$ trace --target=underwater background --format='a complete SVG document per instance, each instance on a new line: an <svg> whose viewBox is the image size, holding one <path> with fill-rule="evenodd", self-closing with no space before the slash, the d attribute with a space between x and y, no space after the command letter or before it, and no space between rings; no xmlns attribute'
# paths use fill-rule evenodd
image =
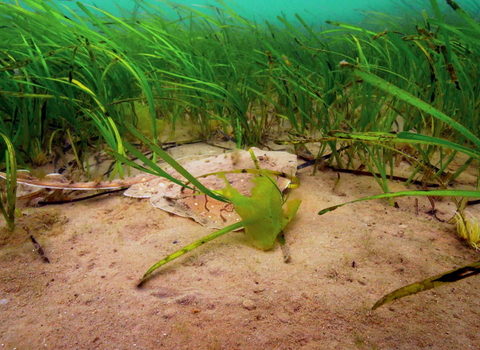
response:
<svg viewBox="0 0 480 350"><path fill-rule="evenodd" d="M326 0L240 0L224 2L238 14L247 18L258 21L267 20L275 20L277 16L284 16L289 20L293 19L295 13L299 14L306 22L312 25L323 25L326 20L339 21L347 21L353 23L360 23L369 16L378 13L389 15L400 16L408 14L417 14L419 10L430 9L428 1L411 1L403 0L397 1L391 0L387 1L383 0L338 0L334 1ZM126 12L134 12L136 5L136 0L122 0L105 2L96 0L88 0L81 3L95 6L116 15ZM189 6L194 9L207 12L211 9L222 6L221 2L206 0L193 1L189 0L181 0L170 3ZM137 3L148 3L156 6L168 15L175 16L175 11L163 1L143 0ZM55 0L59 3L72 9L79 10L74 0ZM470 9L476 3L472 1L460 1L458 2L464 9ZM443 11L448 7L444 4L440 4ZM140 9L139 14L143 14Z"/></svg>
<svg viewBox="0 0 480 350"><path fill-rule="evenodd" d="M315 211L322 216L346 204L381 198L396 208L396 197L428 197L431 208L428 215L437 215L433 197L452 197L458 235L476 251L480 245L480 225L463 209L479 202L480 186L480 6L477 1L431 0L405 1L260 1L184 3L162 1L84 2L44 0L7 0L0 3L0 175L0 209L11 232L15 231L17 182L37 185L46 178L45 173L35 172L40 166L62 176L62 186L48 182L43 188L77 189L86 182L93 189L113 189L100 185L104 179L128 179L131 168L189 187L197 187L198 193L225 203L244 200L232 192L211 190L178 164L166 150L183 145L206 143L228 150L255 147L288 150L318 169L335 171L340 182L340 173L373 176L377 196L366 190L355 199ZM274 234L278 234L295 215L299 204L289 206L272 182L265 181L262 190L262 208L274 207ZM461 274L463 267L480 274L480 262L477 261L409 290L378 300L373 309L398 298L437 286L440 277L448 276L448 283L469 276ZM239 222L193 243L158 262L143 276L195 247L241 226ZM184 177L186 182L172 177L156 164L162 159ZM264 224L262 215L244 219L253 232ZM412 190L393 192L397 186L391 180L417 186ZM236 169L241 173L264 174L252 155L256 169ZM418 202L409 205L416 211L408 220L419 214Z"/></svg>

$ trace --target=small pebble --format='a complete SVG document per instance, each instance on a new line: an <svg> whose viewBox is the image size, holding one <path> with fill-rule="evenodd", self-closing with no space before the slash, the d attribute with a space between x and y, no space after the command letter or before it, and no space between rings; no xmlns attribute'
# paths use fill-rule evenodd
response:
<svg viewBox="0 0 480 350"><path fill-rule="evenodd" d="M163 318L165 319L169 319L175 316L176 314L176 310L173 308L168 308L164 310L163 314Z"/></svg>
<svg viewBox="0 0 480 350"><path fill-rule="evenodd" d="M260 293L266 290L265 289L265 288L261 286L258 285L254 287L253 290L254 293Z"/></svg>
<svg viewBox="0 0 480 350"><path fill-rule="evenodd" d="M282 312L281 311L278 315L279 320L283 323L289 323L291 319L289 315L286 313Z"/></svg>
<svg viewBox="0 0 480 350"><path fill-rule="evenodd" d="M245 309L249 310L253 310L256 309L256 306L254 301L250 299L244 299L242 303L242 305Z"/></svg>

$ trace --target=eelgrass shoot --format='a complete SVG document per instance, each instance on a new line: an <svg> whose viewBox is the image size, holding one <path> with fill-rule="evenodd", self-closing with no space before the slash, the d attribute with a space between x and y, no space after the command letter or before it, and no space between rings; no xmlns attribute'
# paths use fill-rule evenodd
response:
<svg viewBox="0 0 480 350"><path fill-rule="evenodd" d="M479 223L477 219L471 216L464 213L457 212L454 219L455 221L457 231L460 237L464 239L467 243L475 249L478 250L480 249L479 244L480 246L480 230Z"/></svg>
<svg viewBox="0 0 480 350"><path fill-rule="evenodd" d="M5 145L5 161L6 169L5 173L6 175L0 187L0 209L7 224L10 231L14 230L15 223L16 205L17 174L17 168L15 152L14 148L8 136L0 132L0 137L2 138Z"/></svg>

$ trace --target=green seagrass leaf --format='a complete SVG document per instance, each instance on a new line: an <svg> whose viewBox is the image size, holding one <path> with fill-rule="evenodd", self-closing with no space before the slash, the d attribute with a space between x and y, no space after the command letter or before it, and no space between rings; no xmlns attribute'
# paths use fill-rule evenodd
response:
<svg viewBox="0 0 480 350"><path fill-rule="evenodd" d="M254 247L264 250L268 250L274 247L277 237L296 213L300 204L300 200L293 200L286 203L287 207L285 213L283 209L283 197L275 182L269 176L261 176L251 179L255 184L250 197L245 196L240 193L229 185L222 190L223 195L230 199L235 206L235 210L242 219L246 234L252 239Z"/></svg>

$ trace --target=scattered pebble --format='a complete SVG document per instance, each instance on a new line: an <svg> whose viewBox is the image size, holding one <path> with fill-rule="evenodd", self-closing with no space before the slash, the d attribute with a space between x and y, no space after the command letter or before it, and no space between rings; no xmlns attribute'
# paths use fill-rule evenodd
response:
<svg viewBox="0 0 480 350"><path fill-rule="evenodd" d="M254 287L253 290L254 293L260 293L264 291L265 291L265 287L259 286L258 285Z"/></svg>
<svg viewBox="0 0 480 350"><path fill-rule="evenodd" d="M254 301L250 299L244 299L242 303L242 305L245 309L249 310L253 310L256 309L256 306Z"/></svg>
<svg viewBox="0 0 480 350"><path fill-rule="evenodd" d="M163 313L163 318L168 319L169 319L175 316L176 315L176 311L175 308L166 308Z"/></svg>
<svg viewBox="0 0 480 350"><path fill-rule="evenodd" d="M278 315L279 320L283 323L289 323L291 319L291 317L286 313L282 312L281 311Z"/></svg>

